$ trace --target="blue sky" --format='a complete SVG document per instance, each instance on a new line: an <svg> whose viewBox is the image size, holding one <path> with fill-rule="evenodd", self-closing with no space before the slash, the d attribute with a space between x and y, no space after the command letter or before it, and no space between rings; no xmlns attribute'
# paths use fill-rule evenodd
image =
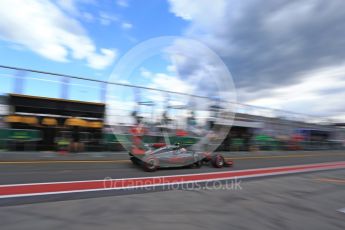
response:
<svg viewBox="0 0 345 230"><path fill-rule="evenodd" d="M148 1L108 0L97 1L87 0L68 0L50 1L19 1L18 4L22 4L24 10L29 11L38 7L42 7L22 18L29 21L31 17L35 17L36 24L28 22L28 26L33 26L31 30L43 30L37 33L43 33L46 26L53 30L65 29L75 37L82 36L90 41L94 47L94 51L90 55L90 59L96 55L102 55L100 49L109 49L113 56L105 59L106 64L92 65L89 61L89 57L75 58L71 45L49 40L62 39L57 36L63 36L57 33L51 37L28 36L19 32L25 25L20 17L12 18L3 14L2 19L15 26L10 28L2 25L0 29L2 33L0 44L1 64L5 65L80 76L102 80L108 79L116 62L127 52L138 43L153 37L171 35L181 35L188 22L169 12L169 5L167 1L154 0ZM59 96L59 86L53 83L41 82L32 79L26 82L26 93L56 97ZM32 45L28 42L35 43L60 43L67 53L63 56L63 60L57 55L43 54L34 49L42 49L40 45ZM46 8L53 8L60 15L49 20L45 17L51 15L37 15ZM16 1L6 1L2 3L3 9L15 11ZM5 92L14 89L8 79L2 78L3 87L1 91ZM98 100L97 95L87 92L88 100ZM75 99L83 95L78 96L77 89L69 95ZM41 27L35 25L48 21L47 25ZM86 44L85 48L81 45L80 49L87 49ZM53 77L54 82L60 80ZM19 34L12 37L12 33ZM50 51L46 51L54 54L54 50ZM66 23L71 25L60 25ZM73 30L83 30L79 32ZM78 86L70 86L76 88Z"/></svg>
<svg viewBox="0 0 345 230"><path fill-rule="evenodd" d="M200 41L213 50L223 61L231 73L236 87L237 100L247 104L335 118L344 121L345 108L343 99L345 95L345 48L344 13L345 1L333 1L326 3L322 0L261 0L200 0L196 1L184 0L1 0L0 5L0 64L89 77L94 79L107 80L117 62L134 46L148 39L160 36L176 35ZM209 69L204 67L210 64L200 50L179 43L174 48L189 57L177 62L172 68L178 71L178 80L165 60L147 62L147 66L138 69L142 79L137 78L133 83L145 83L152 86L173 89L190 90L190 82L184 77L208 79ZM39 83L33 78L27 83L28 93L59 96L59 88L51 82ZM79 82L73 82L73 99L97 100L97 94L78 86ZM1 71L1 93L7 92L13 87L4 74L9 71ZM98 87L94 83L87 86Z"/></svg>

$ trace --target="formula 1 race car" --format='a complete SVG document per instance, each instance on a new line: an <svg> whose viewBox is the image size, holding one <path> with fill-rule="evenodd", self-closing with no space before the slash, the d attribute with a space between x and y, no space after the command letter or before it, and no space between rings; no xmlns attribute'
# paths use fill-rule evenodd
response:
<svg viewBox="0 0 345 230"><path fill-rule="evenodd" d="M161 147L157 149L150 147L147 151L141 152L129 152L130 158L133 164L141 166L145 171L151 172L155 171L159 168L164 168L181 167L190 166L199 168L204 164L210 162L214 168L221 168L225 166L232 166L233 162L224 158L221 154L216 153L212 153L200 152L188 150L184 148L177 144L178 145L170 145Z"/></svg>

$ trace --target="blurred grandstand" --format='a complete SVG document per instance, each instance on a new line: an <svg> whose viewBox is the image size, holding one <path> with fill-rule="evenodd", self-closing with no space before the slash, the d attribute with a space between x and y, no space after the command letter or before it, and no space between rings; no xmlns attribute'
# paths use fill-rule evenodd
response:
<svg viewBox="0 0 345 230"><path fill-rule="evenodd" d="M105 151L124 150L119 142L131 141L131 131L135 125L140 124L145 131L142 135L146 143L162 143L166 141L161 132L163 128L168 134L169 142L180 142L187 146L195 143L202 134L198 134L199 127L212 125L212 119L198 123L193 110L185 106L168 106L160 118L151 112L154 104L149 101L137 101L133 107L126 107L119 105L116 109L121 112L115 113L109 112L112 108L106 106L106 85L110 84L117 87L134 89L139 86L96 80L87 78L5 66L0 66L1 83L2 87L0 102L0 149L15 151L43 151L70 150L71 142L76 141L82 143L84 151ZM225 151L295 150L341 149L345 147L345 132L344 125L325 118L235 103L233 108L236 115L230 131L218 150ZM111 126L116 126L117 136L112 131ZM174 92L158 91L168 94L179 94ZM143 90L156 90L139 87ZM163 123L157 122L161 119L165 121ZM78 137L74 137L77 131Z"/></svg>

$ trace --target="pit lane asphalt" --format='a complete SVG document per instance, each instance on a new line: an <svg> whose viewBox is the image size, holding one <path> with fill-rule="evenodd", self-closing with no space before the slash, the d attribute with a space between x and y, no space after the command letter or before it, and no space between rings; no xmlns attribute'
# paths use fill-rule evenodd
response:
<svg viewBox="0 0 345 230"><path fill-rule="evenodd" d="M184 229L192 230L201 229L263 229L267 230L286 229L341 230L345 229L345 214L338 210L345 209L345 182L344 178L345 169L334 171L328 171L269 178L266 177L258 180L242 181L241 188L236 190L217 188L209 188L205 190L175 190L118 196L112 196L89 199L80 199L0 207L1 229L110 229L139 229L148 230L163 229L167 230Z"/></svg>
<svg viewBox="0 0 345 230"><path fill-rule="evenodd" d="M285 153L267 153L263 155L254 153L229 157L234 159L234 166L220 169L216 169L208 165L204 165L201 169L193 168L162 169L152 173L145 172L140 168L134 165L125 158L107 161L108 160L76 161L40 161L24 162L20 163L16 162L0 162L0 184L12 184L31 183L52 182L69 181L92 180L101 180L109 177L114 179L139 177L158 176L186 174L235 170L250 169L268 167L274 167L303 164L329 162L345 161L345 151L325 151L321 152L306 152L298 154L294 153L285 154Z"/></svg>

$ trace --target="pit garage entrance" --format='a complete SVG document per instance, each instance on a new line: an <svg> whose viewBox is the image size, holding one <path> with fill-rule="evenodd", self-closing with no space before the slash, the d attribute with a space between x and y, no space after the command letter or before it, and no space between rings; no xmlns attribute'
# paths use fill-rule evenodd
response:
<svg viewBox="0 0 345 230"><path fill-rule="evenodd" d="M9 115L5 117L9 129L13 135L9 136L7 140L9 144L8 148L12 150L28 150L26 146L30 146L36 150L57 150L62 146L68 145L71 141L73 134L77 132L79 141L83 142L87 151L100 150L102 147L102 132L105 110L105 104L101 103L80 101L52 98L15 94L9 94L8 99L9 111Z"/></svg>

